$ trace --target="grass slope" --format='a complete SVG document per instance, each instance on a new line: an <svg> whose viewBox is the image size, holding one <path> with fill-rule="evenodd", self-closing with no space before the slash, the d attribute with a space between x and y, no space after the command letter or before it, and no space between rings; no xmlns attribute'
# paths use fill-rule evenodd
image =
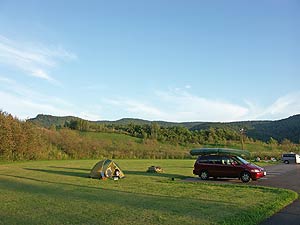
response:
<svg viewBox="0 0 300 225"><path fill-rule="evenodd" d="M248 185L215 185L203 182L193 183L181 182L181 179L192 175L193 160L116 160L126 174L126 178L118 181L108 180L103 181L87 178L90 170L97 161L93 160L46 161L0 164L0 224L257 224L295 199L298 195L291 191L279 189L260 187L252 187ZM144 171L151 165L158 165L164 168L165 174L149 174ZM175 181L170 180L174 177Z"/></svg>
<svg viewBox="0 0 300 225"><path fill-rule="evenodd" d="M211 144L199 145L191 144L184 146L167 143L162 143L157 141L149 140L144 141L143 139L129 136L129 135L113 133L91 132L79 132L83 137L90 138L96 140L102 141L104 147L102 148L116 151L125 152L128 158L132 158L128 152L133 151L136 155L136 152L140 152L141 158L147 158L147 157L153 158L154 155L157 158L166 158L166 154L170 158L189 158L190 154L189 153L191 149L196 148L206 147L217 148L226 148L241 149L242 147L240 142L229 141L226 145L218 144ZM246 150L250 151L252 160L257 156L264 157L266 156L271 157L275 157L279 159L284 150L278 146L277 147L273 147L267 144L259 142L255 142L251 143L243 143ZM116 156L116 158L122 158L117 156ZM142 152L148 152L145 154ZM151 154L152 152L153 156L151 157Z"/></svg>
<svg viewBox="0 0 300 225"><path fill-rule="evenodd" d="M162 143L155 140L151 140L149 139L145 140L127 135L123 134L112 133L92 132L78 132L82 137L96 141L101 142L101 148L112 154L108 158L147 158L155 159L169 158L171 159L176 158L180 159L190 157L189 151L192 147L178 145L174 145L169 143Z"/></svg>

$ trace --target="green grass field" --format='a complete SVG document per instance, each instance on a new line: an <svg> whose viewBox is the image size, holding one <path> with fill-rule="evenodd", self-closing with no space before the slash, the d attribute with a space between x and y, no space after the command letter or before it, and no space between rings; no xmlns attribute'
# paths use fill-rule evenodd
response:
<svg viewBox="0 0 300 225"><path fill-rule="evenodd" d="M4 163L0 163L0 224L257 224L261 221L297 198L297 194L291 191L280 189L252 186L247 184L235 185L212 184L208 182L181 182L185 178L191 176L194 160L116 160L125 173L126 178L117 181L109 180L99 180L87 178L90 170L97 161L93 160L69 160L67 161L47 161ZM166 173L160 174L149 174L144 171L151 165L161 166ZM171 178L176 178L173 182Z"/></svg>

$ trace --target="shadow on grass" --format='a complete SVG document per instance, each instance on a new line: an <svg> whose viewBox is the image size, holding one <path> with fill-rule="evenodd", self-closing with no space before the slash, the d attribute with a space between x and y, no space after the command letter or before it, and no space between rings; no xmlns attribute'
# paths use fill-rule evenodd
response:
<svg viewBox="0 0 300 225"><path fill-rule="evenodd" d="M97 187L91 187L83 185L67 183L61 182L57 182L46 180L39 179L30 177L26 177L14 175L0 174L0 176L2 176L14 178L26 180L33 181L41 183L50 184L58 185L71 186L79 188L85 188L99 190L99 188ZM91 177L90 179L92 179Z"/></svg>
<svg viewBox="0 0 300 225"><path fill-rule="evenodd" d="M48 166L51 168L60 169L75 170L87 171L91 171L92 168L89 169L83 168L67 167L63 167L53 166Z"/></svg>
<svg viewBox="0 0 300 225"><path fill-rule="evenodd" d="M43 172L53 174L68 176L81 177L89 178L87 177L89 177L89 173L85 172L79 172L63 171L53 170L41 169L25 168L23 169L31 171Z"/></svg>
<svg viewBox="0 0 300 225"><path fill-rule="evenodd" d="M42 169L30 168L23 168L26 170L32 171L43 172L53 174L68 176L72 176L79 177L88 178L89 176L89 171L91 170L83 169L81 170L86 171L88 172L65 171L57 170ZM123 170L125 176L131 175L140 176L162 177L166 178L170 178L185 179L189 177L190 176L186 176L178 174L158 173L152 173L140 171ZM60 168L72 170L77 170L78 168L58 167L50 167L53 168Z"/></svg>
<svg viewBox="0 0 300 225"><path fill-rule="evenodd" d="M189 177L187 176L176 174L160 173L154 173L139 171L134 171L126 170L124 171L123 169L123 171L125 175L129 175L146 176L161 177L170 178L175 178L184 179Z"/></svg>
<svg viewBox="0 0 300 225"><path fill-rule="evenodd" d="M35 178L18 176L14 175L0 174L0 176L2 176L19 179L33 181L41 183L41 184L33 185L18 181L14 181L6 179L0 178L0 180L5 180L5 182L0 182L0 187L5 185L8 189L9 187L9 182L22 183L24 183L24 185L33 186L39 187L43 183L53 185L65 186L68 186L76 188L85 189L98 191L101 190L112 192L114 192L118 194L122 193L127 194L131 194L141 196L149 196L165 198L172 199L178 199L178 200L182 199L187 200L204 201L216 203L227 204L231 205L235 203L226 201L210 200L206 198L203 199L199 198L196 199L192 198L186 198L188 197L183 198L179 196L178 197L174 196L160 196L158 192L158 194L146 193L138 193L127 191L119 190L115 190L107 188L101 187L103 186L96 187L84 185L76 184L61 182L57 182L45 180L43 180ZM47 191L43 191L44 189L44 185L43 188L39 191L33 191L33 193L38 193L40 192L47 195ZM22 189L23 189L23 186L18 185L15 187ZM29 191L33 190L31 188L27 190ZM56 186L55 191L58 187ZM56 194L60 194L59 192Z"/></svg>
<svg viewBox="0 0 300 225"><path fill-rule="evenodd" d="M158 194L146 193L136 193L127 191L107 189L102 187L92 187L81 185L58 182L47 181L26 177L0 174L9 178L0 178L0 189L13 191L19 194L27 193L34 196L35 199L41 196L46 196L51 199L58 199L63 202L73 201L76 202L89 202L93 204L98 204L98 203L111 205L112 204L119 206L126 206L128 209L125 214L117 216L126 217L126 214L132 210L144 210L159 211L165 213L170 213L177 216L189 217L198 220L200 211L204 215L207 213L211 214L211 210L215 210L219 212L229 207L238 207L234 204L226 201L218 201L203 199L184 198L175 196L162 196ZM42 182L37 184L28 183L21 180L12 180L12 178ZM62 211L62 215L57 216L58 223L61 223L64 217ZM69 188L65 189L65 187L72 187L72 192ZM79 212L77 219L80 219L80 214ZM54 206L49 205L49 210ZM82 210L79 206L77 210ZM49 185L43 185L43 183L48 184ZM72 220L67 222L72 223Z"/></svg>

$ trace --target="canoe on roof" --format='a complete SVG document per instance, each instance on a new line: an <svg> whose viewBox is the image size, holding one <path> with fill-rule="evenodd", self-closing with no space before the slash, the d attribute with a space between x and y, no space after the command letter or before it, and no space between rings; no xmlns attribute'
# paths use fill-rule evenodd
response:
<svg viewBox="0 0 300 225"><path fill-rule="evenodd" d="M250 152L246 150L235 149L223 148L200 148L198 149L192 149L190 152L191 155L194 156L199 155L216 154L223 155L221 154L228 155L247 156L249 157L250 156Z"/></svg>

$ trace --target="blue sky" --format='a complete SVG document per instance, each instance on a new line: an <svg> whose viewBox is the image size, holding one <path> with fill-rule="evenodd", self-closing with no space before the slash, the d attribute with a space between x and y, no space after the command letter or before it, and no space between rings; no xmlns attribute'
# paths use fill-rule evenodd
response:
<svg viewBox="0 0 300 225"><path fill-rule="evenodd" d="M0 0L0 109L23 119L34 117L40 113L60 116L71 115L91 120L114 120L126 117L154 120L179 121L233 121L244 120L279 119L300 113L300 49L299 45L300 35L300 1L175 1L158 0L98 1L24 1Z"/></svg>

